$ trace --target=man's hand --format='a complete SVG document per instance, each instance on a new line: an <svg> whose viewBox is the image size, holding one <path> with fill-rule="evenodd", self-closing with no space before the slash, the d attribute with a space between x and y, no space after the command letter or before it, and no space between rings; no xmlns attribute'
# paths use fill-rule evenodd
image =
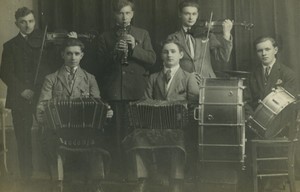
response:
<svg viewBox="0 0 300 192"><path fill-rule="evenodd" d="M230 40L232 27L233 27L233 21L232 21L228 19L224 20L226 21L223 21L222 25L223 29L223 35L226 40Z"/></svg>
<svg viewBox="0 0 300 192"><path fill-rule="evenodd" d="M123 52L128 51L128 42L127 44L126 40L119 40L116 45L115 48L116 51L120 51Z"/></svg>
<svg viewBox="0 0 300 192"><path fill-rule="evenodd" d="M68 38L73 38L77 39L78 37L77 33L73 31L71 32L70 32L67 34Z"/></svg>
<svg viewBox="0 0 300 192"><path fill-rule="evenodd" d="M126 43L127 41L128 45L129 43L132 49L135 47L135 42L136 44L135 39L132 35L128 34L125 36Z"/></svg>
<svg viewBox="0 0 300 192"><path fill-rule="evenodd" d="M109 105L108 108L108 109L106 117L108 118L112 118L113 116L113 111Z"/></svg>
<svg viewBox="0 0 300 192"><path fill-rule="evenodd" d="M33 91L29 89L25 89L21 94L22 97L28 100L31 100L34 95L34 92Z"/></svg>

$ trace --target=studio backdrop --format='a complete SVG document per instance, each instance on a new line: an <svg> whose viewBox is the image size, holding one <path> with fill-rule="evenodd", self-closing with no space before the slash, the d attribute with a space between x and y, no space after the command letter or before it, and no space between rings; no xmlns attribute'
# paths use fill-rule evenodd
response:
<svg viewBox="0 0 300 192"><path fill-rule="evenodd" d="M280 48L279 59L285 64L300 74L300 60L299 56L300 40L300 11L300 0L200 0L196 0L201 6L199 15L201 20L209 20L211 12L213 12L213 20L223 20L227 18L233 20L237 23L250 23L254 24L254 28L250 30L246 30L240 26L234 26L232 33L233 37L234 48L232 53L231 60L228 64L216 64L215 69L217 71L233 70L246 71L251 71L257 62L252 44L254 39L262 35L270 35L275 37L279 42ZM111 0L39 0L39 16L41 29L47 25L49 31L58 31L62 30L69 31L75 31L79 33L100 33L108 29L114 25ZM133 24L149 31L153 46L158 56L160 52L160 42L164 40L168 34L175 32L179 28L178 7L179 0L133 0L136 6ZM87 54L89 64L94 63L93 53ZM91 49L96 45L91 44ZM159 67L159 59L157 65Z"/></svg>

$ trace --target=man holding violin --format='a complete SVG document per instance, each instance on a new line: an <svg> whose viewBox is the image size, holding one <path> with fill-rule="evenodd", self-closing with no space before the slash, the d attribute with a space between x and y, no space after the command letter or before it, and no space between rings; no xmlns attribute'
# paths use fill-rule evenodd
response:
<svg viewBox="0 0 300 192"><path fill-rule="evenodd" d="M179 16L182 25L180 30L168 36L168 39L173 39L179 42L183 48L184 52L184 57L180 60L180 65L185 71L190 72L198 72L201 78L215 78L216 76L213 70L211 63L211 58L225 63L229 61L232 49L232 40L231 31L233 24L233 22L227 19L222 23L223 31L223 37L216 37L213 33L209 34L208 39L197 36L191 33L191 30L196 23L198 19L200 6L197 2L190 0L184 0L179 5Z"/></svg>
<svg viewBox="0 0 300 192"><path fill-rule="evenodd" d="M46 64L40 65L40 72L37 74L36 70L40 59L40 49L41 45L35 46L30 43L32 38L35 38L36 34L40 34L38 30L35 29L35 18L32 10L31 10L26 7L21 7L15 13L15 24L19 30L19 34L4 44L3 49L1 66L0 71L0 77L7 86L6 108L11 109L15 134L17 143L20 174L23 180L27 181L31 178L33 166L32 165L32 155L31 132L33 121L33 116L36 103L44 76L49 72Z"/></svg>

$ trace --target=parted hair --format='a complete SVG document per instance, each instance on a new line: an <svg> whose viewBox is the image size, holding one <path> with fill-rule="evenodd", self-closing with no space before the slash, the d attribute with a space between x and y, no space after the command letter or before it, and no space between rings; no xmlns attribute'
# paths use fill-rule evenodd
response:
<svg viewBox="0 0 300 192"><path fill-rule="evenodd" d="M258 44L269 40L272 44L274 47L278 47L278 44L276 40L274 40L276 39L270 36L261 36L256 39L255 40L253 44L255 49L256 49L256 45Z"/></svg>
<svg viewBox="0 0 300 192"><path fill-rule="evenodd" d="M113 7L112 5L113 9L113 13L114 11L115 13L120 11L123 7L128 6L130 6L134 12L134 10L135 6L133 2L129 0L114 0L113 3Z"/></svg>
<svg viewBox="0 0 300 192"><path fill-rule="evenodd" d="M18 9L17 10L15 13L15 19L17 20L19 18L26 16L31 13L34 14L33 10L30 9L26 7L22 7Z"/></svg>
<svg viewBox="0 0 300 192"><path fill-rule="evenodd" d="M79 39L73 38L68 38L62 43L61 47L61 51L63 51L68 47L74 46L78 46L82 49L80 50L83 51L85 47L83 43Z"/></svg>
<svg viewBox="0 0 300 192"><path fill-rule="evenodd" d="M161 43L162 50L165 45L173 43L173 44L177 45L178 48L180 52L183 52L183 49L181 45L178 41L172 39L168 39L164 41Z"/></svg>
<svg viewBox="0 0 300 192"><path fill-rule="evenodd" d="M184 0L180 2L178 6L178 10L180 14L181 13L183 9L184 8L189 6L192 7L196 7L199 12L200 7L198 3L196 1L192 0Z"/></svg>

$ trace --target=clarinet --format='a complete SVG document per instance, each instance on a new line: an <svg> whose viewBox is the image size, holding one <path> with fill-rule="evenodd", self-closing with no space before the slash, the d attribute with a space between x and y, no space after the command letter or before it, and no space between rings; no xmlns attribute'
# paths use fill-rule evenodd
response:
<svg viewBox="0 0 300 192"><path fill-rule="evenodd" d="M130 45L126 44L126 49L124 51L120 52L120 58L121 64L127 66L128 64L128 54L129 46ZM126 27L125 22L123 26L120 30L119 37L119 41L122 40L126 41L126 37L129 32L127 28Z"/></svg>

